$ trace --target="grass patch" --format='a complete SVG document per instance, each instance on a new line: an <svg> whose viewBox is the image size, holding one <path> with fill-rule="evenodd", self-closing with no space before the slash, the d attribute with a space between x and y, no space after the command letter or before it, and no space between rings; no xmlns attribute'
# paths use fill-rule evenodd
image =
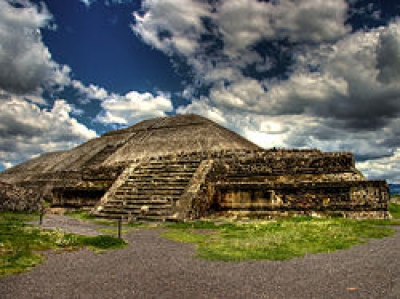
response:
<svg viewBox="0 0 400 299"><path fill-rule="evenodd" d="M389 211L394 219L400 219L400 204L390 203L389 207Z"/></svg>
<svg viewBox="0 0 400 299"><path fill-rule="evenodd" d="M349 248L352 246L366 242L370 238L382 238L394 234L394 229L372 221L361 221L338 218L314 219L307 217L298 217L274 221L259 221L242 224L234 223L214 224L198 222L169 225L169 231L165 232L162 236L176 241L195 244L197 249L197 256L210 260L234 261L253 260L286 260L312 253L331 252L336 250ZM202 234L201 229L210 229L215 231L211 234Z"/></svg>
<svg viewBox="0 0 400 299"><path fill-rule="evenodd" d="M126 245L125 241L108 236L102 236L90 237L66 233L58 230L46 230L26 224L25 222L37 219L38 215L19 213L8 213L0 213L0 277L25 271L35 266L43 260L43 256L39 252L52 249L61 250L74 250L86 246L97 250L114 249L120 248Z"/></svg>
<svg viewBox="0 0 400 299"><path fill-rule="evenodd" d="M85 236L81 236L79 237L81 245L87 246L94 249L100 250L119 249L125 247L127 244L124 240L116 238L111 236L105 235L98 235L100 236L91 237Z"/></svg>

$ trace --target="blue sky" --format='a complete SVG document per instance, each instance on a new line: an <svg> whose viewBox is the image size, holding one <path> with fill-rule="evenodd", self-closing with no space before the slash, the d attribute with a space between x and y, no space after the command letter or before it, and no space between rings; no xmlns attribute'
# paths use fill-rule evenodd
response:
<svg viewBox="0 0 400 299"><path fill-rule="evenodd" d="M263 147L316 148L326 151L350 151L355 154L358 168L370 178L382 178L394 183L400 183L400 4L394 1L334 0L162 0L50 0L40 1L18 0L0 0L0 169L5 169L44 152L67 149L112 129L129 126L147 118L184 113L196 113L207 117L237 132Z"/></svg>

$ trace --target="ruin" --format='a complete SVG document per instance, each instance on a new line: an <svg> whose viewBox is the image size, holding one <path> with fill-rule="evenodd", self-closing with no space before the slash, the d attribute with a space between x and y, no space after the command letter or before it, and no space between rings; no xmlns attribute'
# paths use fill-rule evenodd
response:
<svg viewBox="0 0 400 299"><path fill-rule="evenodd" d="M267 218L277 216L308 215L335 215L353 218L388 218L389 190L384 180L368 180L356 169L353 154L345 152L329 153L313 150L262 149L239 135L203 117L196 115L177 115L146 120L126 129L111 131L70 150L44 154L0 173L0 181L21 188L40 190L40 194L47 194L53 206L90 208L95 216L109 218L121 218L135 220L184 220L210 216L260 217Z"/></svg>

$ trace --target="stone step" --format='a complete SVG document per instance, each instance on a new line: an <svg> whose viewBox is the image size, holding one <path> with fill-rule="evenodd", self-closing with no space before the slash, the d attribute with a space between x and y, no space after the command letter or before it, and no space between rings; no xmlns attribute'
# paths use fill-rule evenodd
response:
<svg viewBox="0 0 400 299"><path fill-rule="evenodd" d="M171 198L171 200L165 199L152 199L147 197L145 198L141 197L143 198L138 197L140 198L122 198L120 199L118 198L110 200L105 205L122 204L124 200L125 202L129 204L129 203L141 205L153 205L164 204L168 204L172 201L174 201L178 199L178 197Z"/></svg>
<svg viewBox="0 0 400 299"><path fill-rule="evenodd" d="M173 206L169 203L157 204L145 204L129 203L125 204L116 203L112 204L108 204L106 207L106 209L112 209L116 208L119 209L121 208L125 210L133 210L137 209L139 211L143 206L147 206L149 209L150 210L165 209L169 209Z"/></svg>
<svg viewBox="0 0 400 299"><path fill-rule="evenodd" d="M124 206L116 206L112 205L114 206L108 206L104 208L104 212L113 211L113 213L117 210L122 211L127 214L135 215L139 215L143 214L142 207L141 205L135 206L126 205ZM167 205L163 206L153 207L149 205L149 208L146 214L155 215L168 214L172 207L171 205Z"/></svg>
<svg viewBox="0 0 400 299"><path fill-rule="evenodd" d="M133 188L119 190L115 193L118 195L133 195L137 194L148 195L169 195L167 194L174 195L178 195L182 193L184 189L185 188L175 188L167 189L149 188L145 189Z"/></svg>
<svg viewBox="0 0 400 299"><path fill-rule="evenodd" d="M151 177L143 179L143 178L130 179L125 181L121 186L129 186L144 185L148 185L152 184L157 185L169 185L167 184L176 185L186 185L190 180L192 176L189 176L185 177L171 177L163 179L159 179L158 177Z"/></svg>
<svg viewBox="0 0 400 299"><path fill-rule="evenodd" d="M117 206L132 205L140 207L144 205L146 205L150 207L162 206L166 205L170 205L176 201L172 200L158 201L146 200L148 201L142 200L133 200L124 199L120 200L115 200L107 202L106 208L107 207L112 206Z"/></svg>
<svg viewBox="0 0 400 299"><path fill-rule="evenodd" d="M161 217L170 216L169 209L163 210L150 210L145 213L144 213L140 210L121 209L109 208L110 209L105 209L100 213L103 215L107 214L108 215L120 217L126 217L130 216L137 217L145 217L152 216Z"/></svg>
<svg viewBox="0 0 400 299"><path fill-rule="evenodd" d="M183 191L183 189L181 190L177 190L173 189L169 190L164 190L150 189L148 190L122 190L116 191L115 195L116 195L120 198L127 196L131 197L132 196L134 197L138 195L142 195L149 198L152 196L157 197L165 197L178 196L182 195Z"/></svg>
<svg viewBox="0 0 400 299"><path fill-rule="evenodd" d="M194 167L200 164L201 162L201 160L182 160L168 161L164 160L164 161L157 160L153 160L146 163L141 165L141 166L146 167L156 167L171 166L184 167L182 166L190 167Z"/></svg>
<svg viewBox="0 0 400 299"><path fill-rule="evenodd" d="M156 177L152 176L144 177L138 177L130 178L122 185L129 185L142 184L140 183L147 184L151 183L156 184L166 184L170 183L179 184L179 183L184 184L188 183L192 175L184 177Z"/></svg>
<svg viewBox="0 0 400 299"><path fill-rule="evenodd" d="M104 204L104 208L100 213L103 218L112 217L117 218L123 215L127 216L129 214L136 218L147 221L165 221L168 217L172 219L172 206L181 196L193 175L199 167L201 160L195 161L175 160L171 161L161 160L152 160L135 168L126 180L115 192L113 199ZM143 214L142 207L147 206L149 210Z"/></svg>
<svg viewBox="0 0 400 299"><path fill-rule="evenodd" d="M198 167L198 165L196 166L171 166L157 167L153 167L141 166L137 168L132 172L136 173L146 173L150 172L153 173L172 172L191 172L195 171Z"/></svg>
<svg viewBox="0 0 400 299"><path fill-rule="evenodd" d="M180 195L157 196L142 195L138 194L130 195L121 196L121 195L117 196L111 201L109 201L110 203L116 201L118 202L123 201L132 202L143 203L143 204L147 203L151 204L152 202L156 204L157 203L162 203L179 200L180 196Z"/></svg>
<svg viewBox="0 0 400 299"><path fill-rule="evenodd" d="M164 178L165 177L182 177L184 178L194 173L195 171L196 170L191 170L185 171L181 170L177 171L167 170L157 172L152 170L144 170L142 171L136 171L132 172L128 178L129 179L134 178L147 177L151 178L156 177Z"/></svg>
<svg viewBox="0 0 400 299"><path fill-rule="evenodd" d="M171 198L170 200L160 201L154 201L150 199L148 200L147 201L133 198L123 198L118 201L116 200L112 202L107 203L107 205L118 205L122 206L123 204L128 205L133 205L144 206L142 205L153 206L162 205L169 204L167 205L174 204L179 199L175 198Z"/></svg>
<svg viewBox="0 0 400 299"><path fill-rule="evenodd" d="M124 200L128 202L137 203L141 203L145 204L145 202L151 204L153 203L154 204L158 203L159 205L160 203L173 202L179 200L180 196L173 195L165 196L159 197L161 196L150 197L152 196L145 198L140 196L140 197L133 195L131 196L119 197L118 200Z"/></svg>
<svg viewBox="0 0 400 299"><path fill-rule="evenodd" d="M183 188L189 183L187 182L175 182L169 181L171 182L163 182L165 183L159 182L132 182L127 182L120 186L120 188L125 189L150 188L157 188L162 187L171 189L176 187L177 188Z"/></svg>
<svg viewBox="0 0 400 299"><path fill-rule="evenodd" d="M156 177L141 178L129 179L125 181L121 187L124 186L133 186L139 184L145 184L143 185L153 184L157 185L168 184L186 185L190 180L192 177L192 175L184 177L181 176L177 177L167 177L165 176L164 178Z"/></svg>
<svg viewBox="0 0 400 299"><path fill-rule="evenodd" d="M158 184L160 185L150 185L136 186L132 187L130 186L126 186L122 185L118 190L123 191L138 191L138 192L142 191L146 191L151 190L151 191L156 190L160 191L179 190L184 190L186 186L182 186L181 184L177 185L171 185L173 186L162 184Z"/></svg>

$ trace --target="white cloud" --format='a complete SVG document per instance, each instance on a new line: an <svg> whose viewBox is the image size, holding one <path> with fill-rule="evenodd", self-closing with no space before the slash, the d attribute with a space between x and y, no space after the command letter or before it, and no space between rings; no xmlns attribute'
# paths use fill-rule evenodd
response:
<svg viewBox="0 0 400 299"><path fill-rule="evenodd" d="M134 91L132 91L123 96L113 95L102 101L101 104L103 111L97 118L101 123L111 124L113 123L126 125L133 124L139 121L147 118L160 117L166 116L166 112L170 112L174 109L171 101L167 95L160 94L156 96L149 93L141 93Z"/></svg>
<svg viewBox="0 0 400 299"><path fill-rule="evenodd" d="M201 18L206 16L210 16L209 7L205 4L199 1L183 0L167 0L163 1L153 0L145 0L142 5L144 12L143 14L135 13L134 15L136 23L132 28L145 42L166 53L171 54L175 53L186 56L192 55L196 50L200 36L205 30Z"/></svg>
<svg viewBox="0 0 400 299"><path fill-rule="evenodd" d="M323 50L317 49L299 54L297 67L303 76L312 78L313 74L304 70L303 66L312 65L320 70L319 75L323 81L318 86L308 85L309 89L317 89L321 93L322 105L313 105L308 107L310 114L342 120L347 127L362 130L374 130L383 127L387 122L400 116L400 81L387 79L385 83L380 82L379 77L380 71L378 62L379 52L382 47L382 36L386 36L394 27L399 33L400 27L396 21L387 27L383 27L367 32L358 32L350 35L328 48ZM386 56L387 60L391 62L394 69L399 58L399 53L389 51ZM276 86L291 86L296 74L284 83L276 83ZM306 90L308 86L305 85L301 90ZM299 99L305 99L302 95Z"/></svg>
<svg viewBox="0 0 400 299"><path fill-rule="evenodd" d="M135 0L104 0L104 4L107 5L121 4L133 2ZM89 7L94 3L100 0L78 0L81 2L87 7Z"/></svg>
<svg viewBox="0 0 400 299"><path fill-rule="evenodd" d="M171 56L178 54L186 58L188 63L199 73L199 79L204 75L212 79L218 71L213 75L208 74L213 70L223 68L227 69L224 58L226 54L230 59L229 63L241 67L254 63L265 67L269 63L253 51L248 51L257 43L266 40L270 41L287 39L292 42L334 42L349 32L349 28L344 25L347 9L347 3L343 0L301 0L297 1L285 0L277 2L264 2L255 0L217 1L213 2L186 0L168 0L164 1L146 0L142 6L144 13L134 13L136 23L131 27L145 42ZM221 41L222 49L217 53L209 54L210 41L203 37L212 35Z"/></svg>
<svg viewBox="0 0 400 299"><path fill-rule="evenodd" d="M70 68L66 65L60 65L53 60L47 47L43 42L40 30L44 28L55 29L51 15L43 3L34 4L26 0L0 0L0 155L1 159L0 164L4 167L9 167L44 152L67 149L96 136L95 132L89 129L70 115L79 111L64 100L58 98L50 108L43 95L45 91L54 94L70 84Z"/></svg>
<svg viewBox="0 0 400 299"><path fill-rule="evenodd" d="M376 160L372 160L359 163L357 163L357 166L362 172L367 173L369 179L380 179L385 178L392 183L400 184L400 167L399 169L400 161L400 151L398 148L395 153L388 157L384 157Z"/></svg>
<svg viewBox="0 0 400 299"><path fill-rule="evenodd" d="M44 152L68 149L81 143L89 139L97 136L95 132L91 130L71 116L73 109L65 100L60 99L55 101L52 109L41 108L37 104L31 103L20 97L9 95L8 94L6 100L3 93L3 99L0 103L0 156L2 157L0 164L5 167L9 167Z"/></svg>
<svg viewBox="0 0 400 299"><path fill-rule="evenodd" d="M48 49L43 43L41 37L40 29L47 27L52 19L51 15L44 4L35 5L27 1L14 1L0 0L0 88L6 91L21 94L40 93L42 87L48 87L63 86L69 83L69 73L70 69L66 66L62 66L53 61L50 53ZM18 3L18 7L13 6Z"/></svg>
<svg viewBox="0 0 400 299"><path fill-rule="evenodd" d="M93 3L97 1L98 0L80 0L82 3L88 7Z"/></svg>
<svg viewBox="0 0 400 299"><path fill-rule="evenodd" d="M131 125L144 119L156 117L162 117L166 116L166 113L173 111L173 105L169 95L161 93L154 95L148 92L142 93L135 91L131 91L124 95L109 92L103 88L93 84L87 86L77 80L73 80L71 86L83 95L82 103L86 103L92 100L100 101L101 111L97 116L96 120L104 124L108 124Z"/></svg>
<svg viewBox="0 0 400 299"><path fill-rule="evenodd" d="M285 0L274 2L267 2L244 0L236 1L222 1L220 7L218 7L218 22L226 44L226 53L235 58L250 46L261 40L274 40L287 38L291 41L296 42L313 42L334 41L345 35L350 30L344 24L346 16L347 6L346 2L341 0L301 0L297 1Z"/></svg>
<svg viewBox="0 0 400 299"><path fill-rule="evenodd" d="M226 125L227 121L224 116L222 111L219 109L215 107L210 107L208 99L203 98L203 99L197 101L193 101L191 104L184 107L182 106L177 109L177 113L180 114L192 114L192 113L196 114L201 115L218 123L222 125Z"/></svg>
<svg viewBox="0 0 400 299"><path fill-rule="evenodd" d="M77 80L72 80L71 85L73 87L77 90L83 95L86 97L81 101L86 102L87 102L93 99L99 100L103 100L107 99L110 95L109 95L108 91L103 88L93 84L91 84L88 86L86 86L81 82Z"/></svg>

